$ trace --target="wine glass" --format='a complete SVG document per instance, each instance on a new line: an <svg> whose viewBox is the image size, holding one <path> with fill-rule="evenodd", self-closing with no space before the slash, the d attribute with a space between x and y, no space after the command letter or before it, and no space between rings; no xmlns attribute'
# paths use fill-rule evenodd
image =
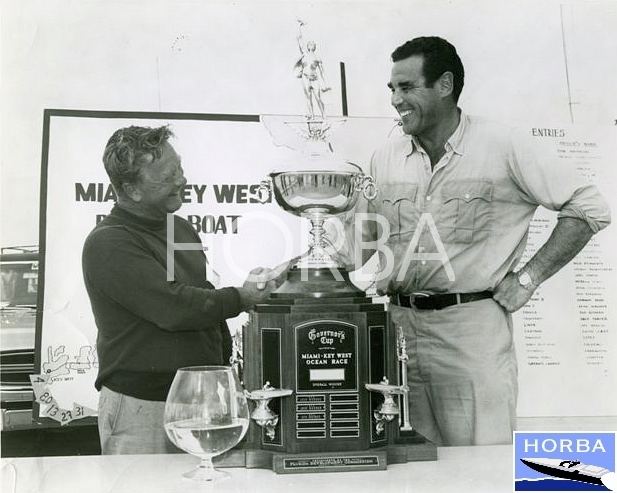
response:
<svg viewBox="0 0 617 493"><path fill-rule="evenodd" d="M229 366L195 366L178 369L174 378L165 404L164 425L167 435L176 446L185 451L201 458L201 462L197 468L182 475L197 481L214 481L230 475L213 467L212 458L232 448L239 443L246 433L249 423L249 413L246 399L236 375Z"/></svg>

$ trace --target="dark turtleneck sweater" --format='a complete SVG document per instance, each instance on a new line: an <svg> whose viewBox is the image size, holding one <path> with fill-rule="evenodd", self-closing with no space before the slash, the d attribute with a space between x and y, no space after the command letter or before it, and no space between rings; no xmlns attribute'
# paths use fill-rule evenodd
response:
<svg viewBox="0 0 617 493"><path fill-rule="evenodd" d="M112 390L141 399L164 401L176 371L179 367L199 365L227 365L231 350L231 339L225 320L241 313L239 292L234 288L215 289L206 278L206 258L202 250L174 250L174 281L167 281L166 260L166 218L159 221L142 219L117 206L94 228L85 241L82 258L84 279L98 329L97 342L99 369L95 385L98 390L104 385ZM202 244L189 222L175 215L175 244L184 243Z"/></svg>

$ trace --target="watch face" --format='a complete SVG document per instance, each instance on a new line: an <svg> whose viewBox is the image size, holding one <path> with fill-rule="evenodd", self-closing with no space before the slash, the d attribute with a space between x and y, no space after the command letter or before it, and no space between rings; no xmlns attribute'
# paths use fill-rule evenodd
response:
<svg viewBox="0 0 617 493"><path fill-rule="evenodd" d="M518 276L519 283L524 287L530 286L532 283L530 276L528 273L523 273Z"/></svg>

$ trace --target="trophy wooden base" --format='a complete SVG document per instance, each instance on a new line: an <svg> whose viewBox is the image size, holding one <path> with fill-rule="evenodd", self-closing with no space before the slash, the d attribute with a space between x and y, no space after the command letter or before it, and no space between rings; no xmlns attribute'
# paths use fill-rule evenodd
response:
<svg viewBox="0 0 617 493"><path fill-rule="evenodd" d="M385 395L368 390L367 384L400 385L397 333L382 304L375 303L349 281L349 276L344 270L316 269L291 269L286 282L264 303L257 305L243 331L243 384L250 393L269 387L289 391L287 395L269 399L266 405L278 419L262 428L253 419L241 448L222 458L221 465L268 469L280 474L348 471L385 470L388 464L437 460L437 447L416 432L403 429L406 395L396 395L390 403L396 412L382 413Z"/></svg>
<svg viewBox="0 0 617 493"><path fill-rule="evenodd" d="M377 470L386 470L388 465L419 461L432 461L438 458L437 447L432 443L417 435L417 443L394 444L383 447L360 451L318 453L290 454L258 449L247 449L237 448L226 453L214 460L215 467L244 467L250 469L269 469L279 474L341 472Z"/></svg>
<svg viewBox="0 0 617 493"><path fill-rule="evenodd" d="M350 281L348 272L342 268L315 268L301 269L294 267L288 273L286 281L270 295L272 300L291 300L299 298L335 298L364 297L365 293L358 288Z"/></svg>

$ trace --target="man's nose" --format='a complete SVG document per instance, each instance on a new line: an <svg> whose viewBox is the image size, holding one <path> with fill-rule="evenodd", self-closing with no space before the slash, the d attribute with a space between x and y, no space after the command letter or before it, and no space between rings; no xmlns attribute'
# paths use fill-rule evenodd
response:
<svg viewBox="0 0 617 493"><path fill-rule="evenodd" d="M183 173L176 179L176 185L180 187L184 187L187 183L187 179L185 177Z"/></svg>
<svg viewBox="0 0 617 493"><path fill-rule="evenodd" d="M391 94L391 104L394 106L396 106L402 102L402 99L399 92L397 90L393 90Z"/></svg>

